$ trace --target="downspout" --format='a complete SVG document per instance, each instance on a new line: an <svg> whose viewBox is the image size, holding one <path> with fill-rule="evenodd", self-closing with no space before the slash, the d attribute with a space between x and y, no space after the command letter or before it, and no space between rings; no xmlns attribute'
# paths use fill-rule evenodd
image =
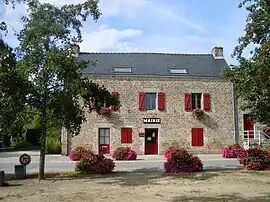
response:
<svg viewBox="0 0 270 202"><path fill-rule="evenodd" d="M66 127L62 127L61 132L61 154L65 156L69 155L68 154L68 145L69 147L68 142L68 135L69 135L67 131L68 130L64 128Z"/></svg>
<svg viewBox="0 0 270 202"><path fill-rule="evenodd" d="M236 85L233 81L232 86L232 93L233 109L234 125L234 140L235 144L238 144L239 142L239 132L238 115L238 101L236 93Z"/></svg>

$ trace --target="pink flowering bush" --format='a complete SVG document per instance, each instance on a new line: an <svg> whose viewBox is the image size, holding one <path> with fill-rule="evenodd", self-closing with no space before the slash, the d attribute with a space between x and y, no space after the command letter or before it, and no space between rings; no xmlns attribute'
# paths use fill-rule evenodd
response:
<svg viewBox="0 0 270 202"><path fill-rule="evenodd" d="M76 172L87 173L91 173L102 174L114 172L113 171L115 167L115 164L112 159L105 158L105 156L101 154L88 153L87 155L83 155L83 156L76 164L75 170Z"/></svg>
<svg viewBox="0 0 270 202"><path fill-rule="evenodd" d="M120 147L116 149L113 153L112 157L116 160L136 160L137 158L137 153L129 147Z"/></svg>
<svg viewBox="0 0 270 202"><path fill-rule="evenodd" d="M90 150L85 148L81 146L77 147L71 151L71 153L69 155L70 160L73 161L78 161L82 158L91 153L93 153Z"/></svg>
<svg viewBox="0 0 270 202"><path fill-rule="evenodd" d="M180 149L174 148L172 153L171 151L169 155L167 155L167 162L164 163L164 168L166 173L171 173L190 172L199 172L203 170L203 165L200 159L196 156L194 156L188 152L184 149Z"/></svg>
<svg viewBox="0 0 270 202"><path fill-rule="evenodd" d="M182 148L170 147L168 149L164 150L163 155L166 159L171 158L172 155L177 152L185 151L186 150Z"/></svg>
<svg viewBox="0 0 270 202"><path fill-rule="evenodd" d="M245 155L241 156L239 159L240 164L244 166L242 167L249 170L265 170L265 169L270 167L270 158L269 151L264 150L259 148L254 148L246 151Z"/></svg>
<svg viewBox="0 0 270 202"><path fill-rule="evenodd" d="M225 158L238 158L246 154L244 153L246 152L244 148L243 148L238 144L231 144L233 145L229 145L223 148L222 151L222 156Z"/></svg>

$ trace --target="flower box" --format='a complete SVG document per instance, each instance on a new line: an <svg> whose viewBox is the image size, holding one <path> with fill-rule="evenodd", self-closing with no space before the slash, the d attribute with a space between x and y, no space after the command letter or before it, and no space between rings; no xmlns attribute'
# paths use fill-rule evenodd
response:
<svg viewBox="0 0 270 202"><path fill-rule="evenodd" d="M105 115L110 115L113 110L112 107L101 107L100 114Z"/></svg>
<svg viewBox="0 0 270 202"><path fill-rule="evenodd" d="M204 115L204 111L201 109L197 108L193 110L193 117L199 120L203 119Z"/></svg>

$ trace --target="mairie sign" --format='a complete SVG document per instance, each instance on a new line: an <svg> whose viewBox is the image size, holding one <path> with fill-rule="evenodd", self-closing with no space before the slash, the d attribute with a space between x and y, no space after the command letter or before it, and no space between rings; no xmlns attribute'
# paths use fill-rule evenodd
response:
<svg viewBox="0 0 270 202"><path fill-rule="evenodd" d="M148 124L160 124L161 123L161 119L159 118L143 118L143 123Z"/></svg>

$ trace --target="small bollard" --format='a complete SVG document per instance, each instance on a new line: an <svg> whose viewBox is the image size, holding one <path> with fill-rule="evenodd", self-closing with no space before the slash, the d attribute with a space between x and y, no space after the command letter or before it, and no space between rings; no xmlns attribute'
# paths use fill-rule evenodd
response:
<svg viewBox="0 0 270 202"><path fill-rule="evenodd" d="M0 187L3 186L5 186L5 172L4 171L0 171Z"/></svg>
<svg viewBox="0 0 270 202"><path fill-rule="evenodd" d="M26 175L26 167L23 165L15 165L15 175L16 179L24 179Z"/></svg>

